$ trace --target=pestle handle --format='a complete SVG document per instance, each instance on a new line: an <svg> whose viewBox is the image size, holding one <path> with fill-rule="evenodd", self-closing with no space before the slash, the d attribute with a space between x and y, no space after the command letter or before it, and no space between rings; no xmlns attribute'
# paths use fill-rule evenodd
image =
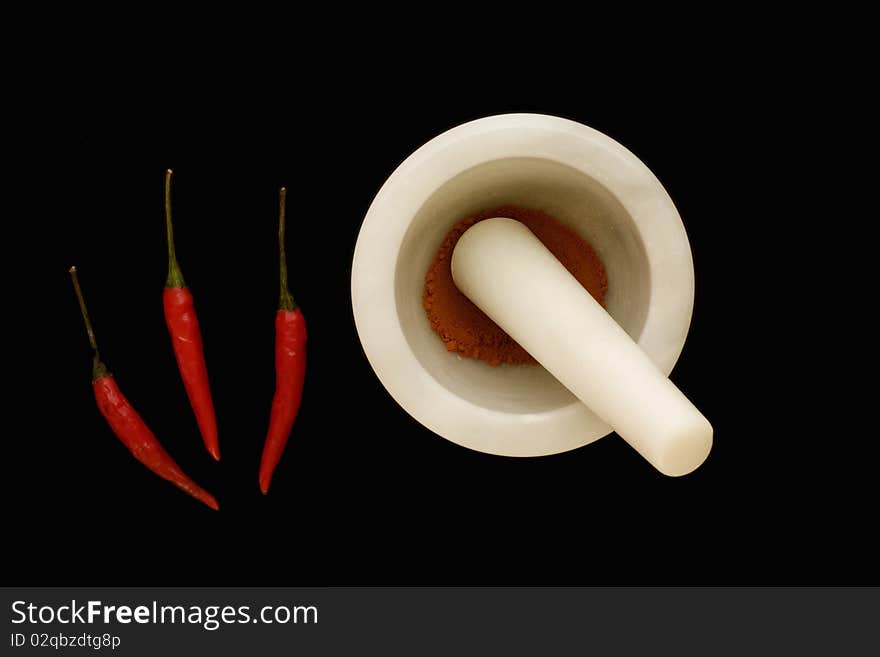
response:
<svg viewBox="0 0 880 657"><path fill-rule="evenodd" d="M508 218L491 218L475 224L462 235L454 251L451 264L454 281L460 290L530 353L546 369L662 473L675 477L691 472L703 462L711 449L713 430L709 422L565 268L525 225Z"/></svg>

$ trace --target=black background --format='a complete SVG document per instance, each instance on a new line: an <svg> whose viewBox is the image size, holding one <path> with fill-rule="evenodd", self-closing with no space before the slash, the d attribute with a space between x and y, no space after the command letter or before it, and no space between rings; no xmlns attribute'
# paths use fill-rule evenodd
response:
<svg viewBox="0 0 880 657"><path fill-rule="evenodd" d="M877 580L876 539L868 537L876 496L862 467L868 459L868 446L855 447L816 396L797 393L822 355L793 342L786 290L789 270L770 257L769 238L787 222L776 214L776 195L795 189L777 156L788 145L786 114L734 66L704 75L684 62L655 61L616 80L548 77L538 68L499 73L492 62L466 79L457 68L415 77L394 68L261 77L192 67L172 83L161 74L116 76L109 70L63 71L28 132L31 142L16 225L26 231L26 248L7 247L9 261L24 254L18 273L28 295L10 351L29 360L16 368L18 386L4 457L6 547L10 584L179 585L479 584L846 584ZM707 462L689 477L666 479L615 436L565 454L533 459L502 458L468 451L428 432L397 406L375 378L357 340L350 307L349 271L358 228L375 193L397 165L423 142L463 121L512 110L556 114L591 125L626 145L654 171L677 204L693 247L697 289L692 330L672 378L715 425L715 446ZM277 299L277 188L289 187L288 248L291 288L309 323L309 361L304 403L268 498L257 490L257 470L273 388L273 320ZM216 465L204 450L179 377L162 315L161 295L167 269L161 185L166 167L176 171L173 198L178 258L200 315L224 459ZM104 359L129 399L184 469L219 498L219 514L198 504L138 465L113 436L95 407L89 380L91 355L66 270L76 263Z"/></svg>

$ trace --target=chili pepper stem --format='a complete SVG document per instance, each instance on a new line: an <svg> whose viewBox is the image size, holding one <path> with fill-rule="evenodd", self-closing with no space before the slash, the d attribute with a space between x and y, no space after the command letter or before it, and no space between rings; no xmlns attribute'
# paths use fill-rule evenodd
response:
<svg viewBox="0 0 880 657"><path fill-rule="evenodd" d="M280 286L279 309L283 310L292 311L296 309L297 305L289 291L285 245L286 202L286 187L281 187L279 191L279 230L278 234L279 238L280 274Z"/></svg>
<svg viewBox="0 0 880 657"><path fill-rule="evenodd" d="M173 288L181 288L186 286L182 273L177 262L176 257L173 233L171 202L170 198L172 170L168 169L165 176L165 210L168 248L168 274L166 282L166 287Z"/></svg>
<svg viewBox="0 0 880 657"><path fill-rule="evenodd" d="M80 307L81 312L86 328L90 345L94 352L92 374L92 380L93 382L110 375L109 371L100 359L95 337L79 282L77 271L75 266L71 266L69 270Z"/></svg>

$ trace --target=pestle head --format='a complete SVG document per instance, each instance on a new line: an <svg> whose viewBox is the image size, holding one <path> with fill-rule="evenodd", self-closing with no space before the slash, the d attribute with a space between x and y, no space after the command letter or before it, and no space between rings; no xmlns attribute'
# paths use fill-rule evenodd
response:
<svg viewBox="0 0 880 657"><path fill-rule="evenodd" d="M451 265L454 282L465 295L521 345L560 382L608 424L655 467L668 476L680 476L695 470L707 457L712 445L713 431L710 423L578 282L528 228L515 220L499 217L478 222L462 235L453 253Z"/></svg>

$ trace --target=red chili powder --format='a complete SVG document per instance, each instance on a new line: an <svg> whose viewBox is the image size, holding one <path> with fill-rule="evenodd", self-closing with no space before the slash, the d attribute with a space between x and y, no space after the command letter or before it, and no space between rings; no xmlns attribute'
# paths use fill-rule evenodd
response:
<svg viewBox="0 0 880 657"><path fill-rule="evenodd" d="M437 252L425 277L423 304L433 329L443 341L447 349L467 358L476 358L494 366L502 364L538 364L525 350L464 295L455 285L451 271L452 253L461 235L475 223L491 217L509 217L525 224L595 299L604 307L607 282L605 269L597 254L588 242L554 218L539 210L510 206L504 206L481 212L459 222L450 230Z"/></svg>

